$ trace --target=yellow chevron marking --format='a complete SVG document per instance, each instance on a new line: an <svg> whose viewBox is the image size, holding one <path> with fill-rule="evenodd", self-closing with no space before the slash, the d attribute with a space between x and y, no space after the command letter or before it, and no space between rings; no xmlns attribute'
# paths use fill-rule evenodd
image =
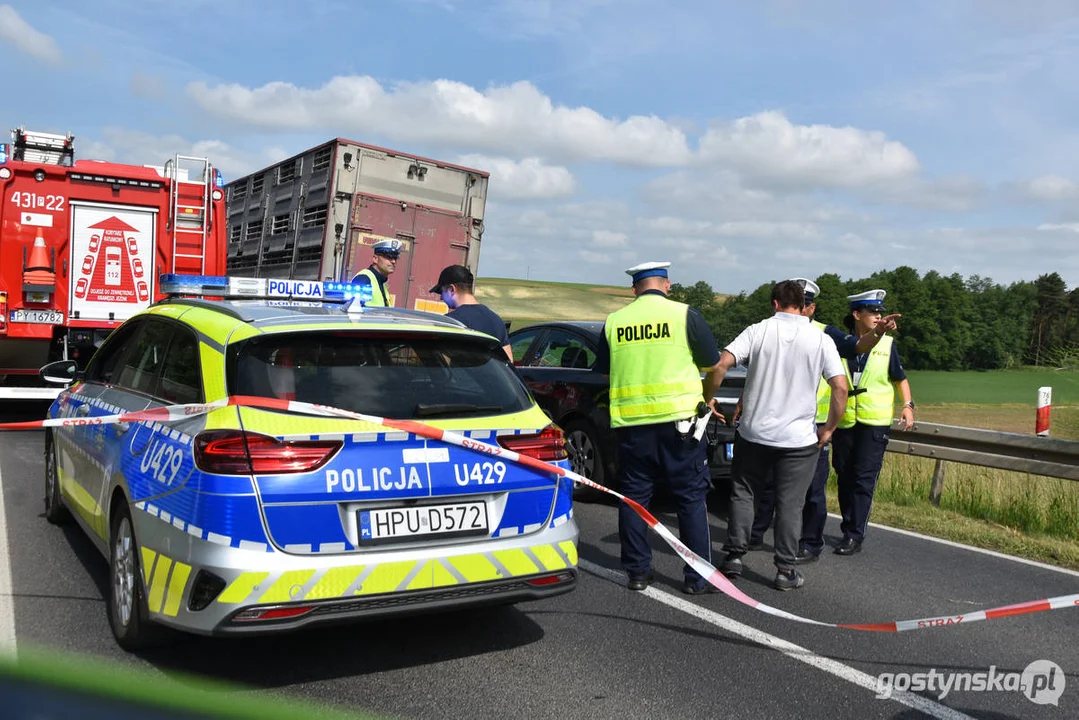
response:
<svg viewBox="0 0 1079 720"><path fill-rule="evenodd" d="M242 572L219 596L217 601L222 603L237 604L246 600L260 583L268 577L269 573L265 572Z"/></svg>
<svg viewBox="0 0 1079 720"><path fill-rule="evenodd" d="M435 560L431 562L432 566L432 587L436 588L440 587L458 585L458 579L439 561Z"/></svg>
<svg viewBox="0 0 1079 720"><path fill-rule="evenodd" d="M172 564L172 559L160 554L153 572L148 602L148 608L150 612L156 613L161 611L162 604L167 584L169 571Z"/></svg>
<svg viewBox="0 0 1079 720"><path fill-rule="evenodd" d="M464 576L469 583L499 579L496 569L486 557L481 554L467 555L447 558L454 568Z"/></svg>
<svg viewBox="0 0 1079 720"><path fill-rule="evenodd" d="M395 591L413 568L417 561L405 561L394 563L386 563L376 566L372 572L364 581L361 588L354 593L364 595L391 592Z"/></svg>
<svg viewBox="0 0 1079 720"><path fill-rule="evenodd" d="M535 564L522 549L513 549L511 550L500 550L493 553L495 557L509 572L513 576L532 575L544 568L537 568Z"/></svg>
<svg viewBox="0 0 1079 720"><path fill-rule="evenodd" d="M530 548L533 553L540 562L544 565L546 570L558 570L566 568L566 563L552 545L541 545Z"/></svg>
<svg viewBox="0 0 1079 720"><path fill-rule="evenodd" d="M569 559L571 566L576 566L578 562L577 546L571 541L566 540L559 543L559 546Z"/></svg>
<svg viewBox="0 0 1079 720"><path fill-rule="evenodd" d="M314 575L315 570L294 570L284 572L278 580L257 600L261 603L278 602L287 602L295 599L290 592L293 587L305 585Z"/></svg>
<svg viewBox="0 0 1079 720"><path fill-rule="evenodd" d="M183 596L186 584L192 568L188 565L177 561L174 565L171 578L169 582L165 605L163 611L166 615L174 617L177 615Z"/></svg>
<svg viewBox="0 0 1079 720"><path fill-rule="evenodd" d="M144 585L149 588L151 575L156 555L155 551L142 546L141 550L142 562L142 568L144 579Z"/></svg>
<svg viewBox="0 0 1079 720"><path fill-rule="evenodd" d="M303 599L310 600L341 597L345 592L361 574L365 565L332 568L326 571L315 585L309 590Z"/></svg>

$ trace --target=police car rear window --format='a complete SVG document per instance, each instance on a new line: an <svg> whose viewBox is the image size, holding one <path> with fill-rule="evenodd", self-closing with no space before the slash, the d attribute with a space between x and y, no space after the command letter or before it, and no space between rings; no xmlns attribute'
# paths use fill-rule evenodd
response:
<svg viewBox="0 0 1079 720"><path fill-rule="evenodd" d="M286 399L322 404L357 412L396 419L473 417L522 411L532 404L526 390L506 361L503 350L480 342L443 337L399 335L380 337L357 333L312 331L257 337L230 347L226 380L231 394Z"/></svg>

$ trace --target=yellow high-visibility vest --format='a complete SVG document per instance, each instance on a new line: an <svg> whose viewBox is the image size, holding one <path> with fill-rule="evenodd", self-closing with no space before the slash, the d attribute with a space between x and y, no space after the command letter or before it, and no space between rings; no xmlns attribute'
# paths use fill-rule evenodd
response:
<svg viewBox="0 0 1079 720"><path fill-rule="evenodd" d="M393 307L393 302L388 300L385 289L374 272L371 268L366 268L357 273L357 277L361 275L369 279L372 289L372 298L370 302L365 305L368 307Z"/></svg>
<svg viewBox="0 0 1079 720"><path fill-rule="evenodd" d="M855 385L847 359L842 359L850 388L846 409L838 427L843 428L853 427L856 422L867 425L880 426L890 425L893 419L894 401L894 388L889 378L889 367L893 341L891 336L885 335L870 353L858 384L857 388L865 388L865 392L854 395Z"/></svg>
<svg viewBox="0 0 1079 720"><path fill-rule="evenodd" d="M655 294L644 294L625 307L609 315L604 327L610 350L610 414L612 427L653 424L684 419L694 415L698 404L703 401L703 388L699 370L693 360L687 337L687 318L688 306Z"/></svg>
<svg viewBox="0 0 1079 720"><path fill-rule="evenodd" d="M827 422L830 407L831 389L827 380L822 377L818 386L816 398L817 402L817 408L815 422L818 424L823 424ZM815 320L811 320L811 324L815 327L824 332L826 325Z"/></svg>

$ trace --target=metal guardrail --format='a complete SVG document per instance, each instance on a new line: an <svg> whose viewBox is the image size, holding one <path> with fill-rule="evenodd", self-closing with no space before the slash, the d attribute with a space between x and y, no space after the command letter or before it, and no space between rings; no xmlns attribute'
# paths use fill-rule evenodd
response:
<svg viewBox="0 0 1079 720"><path fill-rule="evenodd" d="M930 497L934 503L938 503L943 488L944 463L948 461L1079 481L1079 442L1038 436L928 423L916 423L911 429L901 430L893 425L887 451L895 453L935 459L936 463Z"/></svg>

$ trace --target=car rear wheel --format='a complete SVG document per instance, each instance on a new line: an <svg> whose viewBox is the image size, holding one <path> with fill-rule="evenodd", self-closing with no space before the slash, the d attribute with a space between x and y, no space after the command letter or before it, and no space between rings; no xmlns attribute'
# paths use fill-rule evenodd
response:
<svg viewBox="0 0 1079 720"><path fill-rule="evenodd" d="M150 647L161 640L160 628L149 620L142 580L142 573L139 552L129 511L121 504L114 513L110 538L109 594L108 603L109 622L116 640L123 649L131 651Z"/></svg>
<svg viewBox="0 0 1079 720"><path fill-rule="evenodd" d="M596 433L588 423L580 420L568 422L564 430L566 451L569 457L571 468L574 472L600 485L608 486L605 459Z"/></svg>
<svg viewBox="0 0 1079 720"><path fill-rule="evenodd" d="M51 433L46 436L45 449L45 517L49 523L59 525L68 524L72 519L69 510L62 504L55 448Z"/></svg>

